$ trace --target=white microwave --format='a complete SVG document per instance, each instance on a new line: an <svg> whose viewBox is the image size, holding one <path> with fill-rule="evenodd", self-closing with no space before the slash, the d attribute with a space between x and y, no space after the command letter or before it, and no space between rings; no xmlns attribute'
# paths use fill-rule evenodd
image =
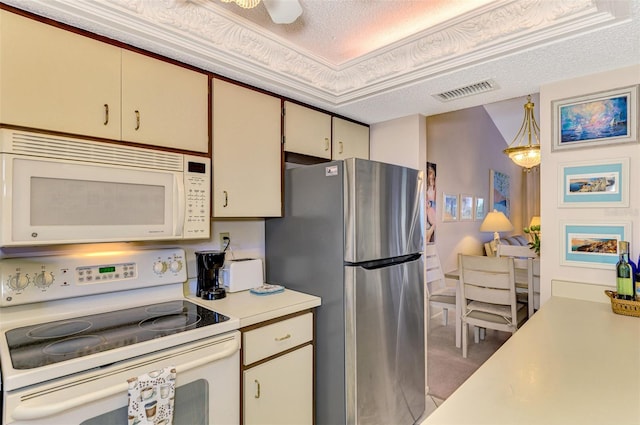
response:
<svg viewBox="0 0 640 425"><path fill-rule="evenodd" d="M211 159L204 157L44 134L2 129L0 133L0 180L1 185L0 228L0 247L56 244L161 240L204 239L210 236Z"/></svg>

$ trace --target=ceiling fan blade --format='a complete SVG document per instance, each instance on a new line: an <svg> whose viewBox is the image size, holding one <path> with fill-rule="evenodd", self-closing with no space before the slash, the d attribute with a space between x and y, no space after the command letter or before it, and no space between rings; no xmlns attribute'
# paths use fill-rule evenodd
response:
<svg viewBox="0 0 640 425"><path fill-rule="evenodd" d="M298 0L263 0L266 9L274 23L279 24L286 24L293 23L302 13L302 8Z"/></svg>

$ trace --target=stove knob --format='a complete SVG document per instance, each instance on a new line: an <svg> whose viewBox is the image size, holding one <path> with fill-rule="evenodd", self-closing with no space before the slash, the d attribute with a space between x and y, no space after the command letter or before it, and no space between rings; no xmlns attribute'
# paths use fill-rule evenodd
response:
<svg viewBox="0 0 640 425"><path fill-rule="evenodd" d="M36 275L35 280L35 285L40 288L45 288L51 285L54 281L54 277L52 273L44 271Z"/></svg>
<svg viewBox="0 0 640 425"><path fill-rule="evenodd" d="M13 275L9 280L8 284L11 289L16 290L20 290L24 289L28 286L29 282L29 279L27 275L21 273L17 273L14 277Z"/></svg>
<svg viewBox="0 0 640 425"><path fill-rule="evenodd" d="M158 261L154 263L153 267L153 271L158 274L162 274L162 273L166 272L167 268L167 264L163 261Z"/></svg>
<svg viewBox="0 0 640 425"><path fill-rule="evenodd" d="M170 271L174 273L179 272L182 268L182 262L179 260L175 260L171 262L170 267Z"/></svg>

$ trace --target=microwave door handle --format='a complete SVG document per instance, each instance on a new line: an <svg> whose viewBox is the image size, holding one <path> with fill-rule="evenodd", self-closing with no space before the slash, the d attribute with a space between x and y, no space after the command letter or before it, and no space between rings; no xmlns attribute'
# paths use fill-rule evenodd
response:
<svg viewBox="0 0 640 425"><path fill-rule="evenodd" d="M176 173L174 176L175 180L174 191L175 198L178 202L174 202L174 230L173 232L174 236L182 236L184 229L184 223L186 208L185 190L184 183L184 176L180 174Z"/></svg>
<svg viewBox="0 0 640 425"><path fill-rule="evenodd" d="M36 400L27 401L18 405L11 414L12 418L17 421L25 420L34 420L49 417L63 412L101 399L120 394L127 395L128 383L124 381L125 382L95 391L73 398L54 403L39 405ZM226 342L221 350L211 355L202 357L196 360L176 366L176 373L179 374L204 365L230 356L239 350L239 339L235 338Z"/></svg>

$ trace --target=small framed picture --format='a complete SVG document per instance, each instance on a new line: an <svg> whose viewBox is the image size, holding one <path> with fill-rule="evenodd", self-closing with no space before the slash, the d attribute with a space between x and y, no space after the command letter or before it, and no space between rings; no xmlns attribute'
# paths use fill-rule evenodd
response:
<svg viewBox="0 0 640 425"><path fill-rule="evenodd" d="M484 198L482 197L476 197L475 202L475 213L474 218L477 222L484 219L486 214Z"/></svg>
<svg viewBox="0 0 640 425"><path fill-rule="evenodd" d="M627 87L582 96L559 100L552 102L552 118L553 140L552 150L593 147L615 144L637 142L638 122L638 85Z"/></svg>
<svg viewBox="0 0 640 425"><path fill-rule="evenodd" d="M458 220L458 195L452 195L444 193L443 196L443 206L444 204L442 222L454 222Z"/></svg>
<svg viewBox="0 0 640 425"><path fill-rule="evenodd" d="M474 198L472 195L460 194L460 221L469 221L473 220L474 216Z"/></svg>
<svg viewBox="0 0 640 425"><path fill-rule="evenodd" d="M618 242L622 240L631 242L631 222L600 224L561 222L561 233L563 240L563 249L560 261L561 265L593 268L614 269L619 259Z"/></svg>
<svg viewBox="0 0 640 425"><path fill-rule="evenodd" d="M629 207L629 158L622 158L602 161L577 162L564 164L560 164L558 176L559 180L559 186L562 190L558 192L559 196L558 203L560 207L586 208L595 207Z"/></svg>

